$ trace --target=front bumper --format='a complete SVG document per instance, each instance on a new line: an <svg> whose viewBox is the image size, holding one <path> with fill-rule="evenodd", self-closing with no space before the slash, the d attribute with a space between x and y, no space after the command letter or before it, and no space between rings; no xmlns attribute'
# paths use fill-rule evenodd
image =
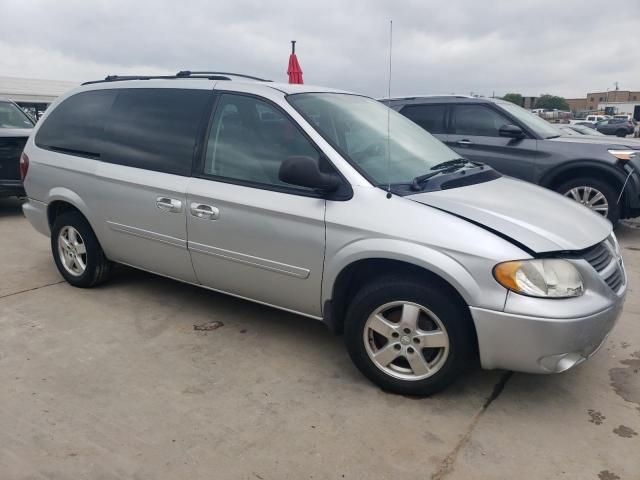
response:
<svg viewBox="0 0 640 480"><path fill-rule="evenodd" d="M498 368L531 373L558 373L579 364L594 354L605 340L615 324L621 313L624 301L623 295L609 308L587 316L575 318L548 318L501 312L472 307L471 312L476 327L482 367L488 369Z"/></svg>
<svg viewBox="0 0 640 480"><path fill-rule="evenodd" d="M633 218L640 215L640 158L636 158L636 159L626 162L623 167L627 177L626 180L625 190L626 204L626 211L623 211L624 217Z"/></svg>

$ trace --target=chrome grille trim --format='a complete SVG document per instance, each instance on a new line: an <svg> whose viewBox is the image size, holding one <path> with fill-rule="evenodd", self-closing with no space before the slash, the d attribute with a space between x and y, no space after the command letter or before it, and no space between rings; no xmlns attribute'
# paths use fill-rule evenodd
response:
<svg viewBox="0 0 640 480"><path fill-rule="evenodd" d="M621 259L615 253L612 241L608 237L607 239L592 247L583 252L582 258L586 260L596 271L608 286L618 295L626 283L626 276L623 268Z"/></svg>

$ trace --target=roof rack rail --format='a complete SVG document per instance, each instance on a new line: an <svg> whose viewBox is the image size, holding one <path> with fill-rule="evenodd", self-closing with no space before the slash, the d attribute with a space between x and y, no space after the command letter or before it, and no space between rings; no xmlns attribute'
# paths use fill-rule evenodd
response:
<svg viewBox="0 0 640 480"><path fill-rule="evenodd" d="M270 82L272 81L252 76L241 74L222 72L186 71L179 71L176 75L126 75L122 76L118 75L110 75L101 80L95 80L82 83L82 85L86 85L100 83L121 81L136 80L167 79L182 79L186 78L216 80L231 80L231 76L265 82Z"/></svg>
<svg viewBox="0 0 640 480"><path fill-rule="evenodd" d="M227 72L205 71L195 71L185 70L177 73L176 76L180 78L189 77L205 76L214 75L227 75L259 81L266 82L272 82L272 80L265 79L253 76L242 74Z"/></svg>

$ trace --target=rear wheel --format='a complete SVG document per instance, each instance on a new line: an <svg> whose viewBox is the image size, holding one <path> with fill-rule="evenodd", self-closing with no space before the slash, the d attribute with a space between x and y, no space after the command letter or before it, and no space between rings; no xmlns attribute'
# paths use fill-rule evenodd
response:
<svg viewBox="0 0 640 480"><path fill-rule="evenodd" d="M58 216L55 220L51 230L51 247L54 260L59 271L68 283L77 287L85 288L94 286L106 280L110 274L112 263L106 257L94 233L86 219L78 212L67 212Z"/></svg>
<svg viewBox="0 0 640 480"><path fill-rule="evenodd" d="M473 349L472 323L467 307L463 305L446 289L436 285L429 285L422 279L409 279L394 277L386 277L374 281L362 288L356 295L348 308L345 329L345 339L348 351L354 363L364 375L383 389L391 392L412 395L427 395L440 391L456 379L470 360Z"/></svg>
<svg viewBox="0 0 640 480"><path fill-rule="evenodd" d="M628 131L621 129L617 131L616 132L616 136L619 137L626 137Z"/></svg>
<svg viewBox="0 0 640 480"><path fill-rule="evenodd" d="M557 192L580 203L595 212L607 218L615 225L620 217L620 207L618 203L618 195L613 187L607 182L587 177L583 177L570 180L564 183L557 188Z"/></svg>

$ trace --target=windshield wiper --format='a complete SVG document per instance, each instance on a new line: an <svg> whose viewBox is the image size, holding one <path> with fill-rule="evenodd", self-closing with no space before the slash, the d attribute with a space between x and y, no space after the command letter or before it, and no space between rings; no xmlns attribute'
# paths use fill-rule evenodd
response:
<svg viewBox="0 0 640 480"><path fill-rule="evenodd" d="M421 184L425 182L431 178L440 174L445 174L452 173L461 169L466 165L471 165L484 168L485 164L478 161L473 161L462 158L456 158L458 159L449 160L435 165L430 168L431 172L415 177L412 181L411 186L411 190L418 191L422 190Z"/></svg>
<svg viewBox="0 0 640 480"><path fill-rule="evenodd" d="M547 139L552 139L561 137L561 135L557 134L559 135L552 135L545 138Z"/></svg>
<svg viewBox="0 0 640 480"><path fill-rule="evenodd" d="M412 181L410 189L417 192L422 190L421 184L433 177L441 174L445 174L452 173L462 168L462 165L458 164L457 165L449 166L448 168L442 167L438 170L415 177Z"/></svg>
<svg viewBox="0 0 640 480"><path fill-rule="evenodd" d="M458 158L446 161L437 164L431 167L430 170L438 170L447 169L453 167L463 166L468 163L468 160L461 158Z"/></svg>

